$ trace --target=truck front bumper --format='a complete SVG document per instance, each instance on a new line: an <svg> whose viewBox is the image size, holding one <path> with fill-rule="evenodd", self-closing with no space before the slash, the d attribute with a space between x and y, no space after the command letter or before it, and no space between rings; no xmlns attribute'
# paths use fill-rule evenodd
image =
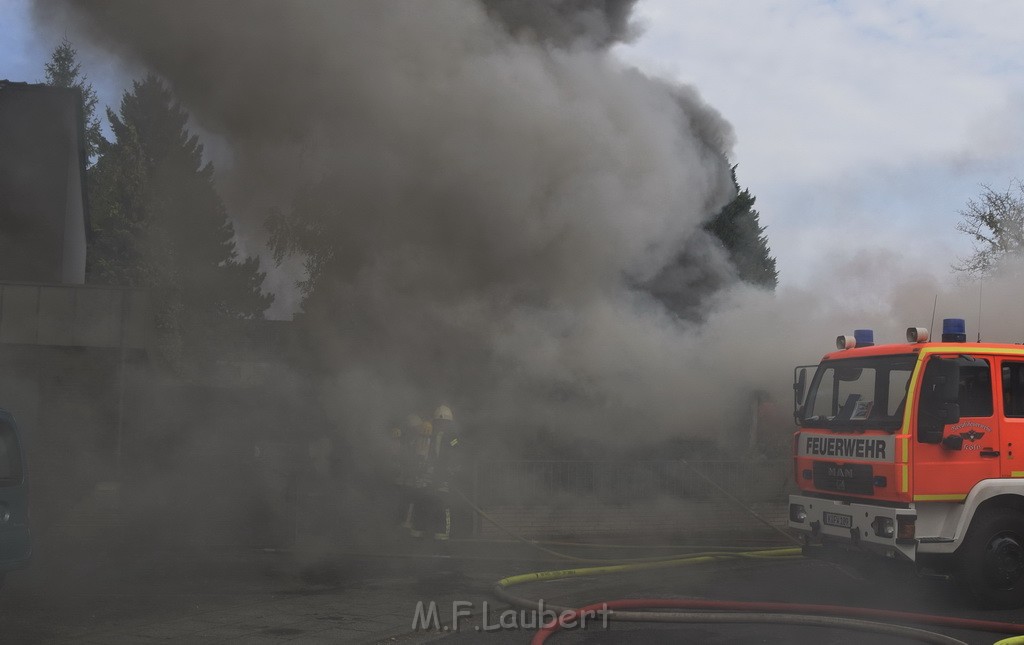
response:
<svg viewBox="0 0 1024 645"><path fill-rule="evenodd" d="M892 558L915 561L917 541L912 535L916 514L915 508L901 508L841 501L808 496L794 495L789 498L789 527L803 534L806 544L822 544L847 547Z"/></svg>

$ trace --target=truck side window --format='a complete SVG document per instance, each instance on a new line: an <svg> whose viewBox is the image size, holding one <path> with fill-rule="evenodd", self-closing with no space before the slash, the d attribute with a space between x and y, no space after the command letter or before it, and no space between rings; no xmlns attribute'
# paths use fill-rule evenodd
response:
<svg viewBox="0 0 1024 645"><path fill-rule="evenodd" d="M988 361L983 359L975 359L972 363L960 363L959 403L960 407L960 413L962 417L988 417L993 415L993 405L991 375Z"/></svg>
<svg viewBox="0 0 1024 645"><path fill-rule="evenodd" d="M1002 386L1004 406L1004 416L1009 417L1024 417L1024 362L1004 361L1002 365Z"/></svg>

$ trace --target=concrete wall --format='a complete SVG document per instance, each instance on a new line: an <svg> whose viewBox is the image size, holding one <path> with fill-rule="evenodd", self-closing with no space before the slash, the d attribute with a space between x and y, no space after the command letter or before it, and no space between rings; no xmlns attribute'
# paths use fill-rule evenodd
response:
<svg viewBox="0 0 1024 645"><path fill-rule="evenodd" d="M61 267L61 282L67 284L84 284L85 277L87 248L85 186L85 171L82 153L77 147L68 147L67 174L67 182L63 232L63 249Z"/></svg>
<svg viewBox="0 0 1024 645"><path fill-rule="evenodd" d="M85 164L80 97L78 90L0 81L0 231L0 280L80 284L84 282L86 247L86 208L83 198Z"/></svg>
<svg viewBox="0 0 1024 645"><path fill-rule="evenodd" d="M99 488L120 478L122 450L126 434L134 427L141 412L132 408L141 382L141 368L155 330L148 291L118 288L16 283L0 283L0 405L14 414L24 437L32 496L32 527L39 535L53 537L60 526L82 508L90 508ZM89 511L90 522L95 520L95 512Z"/></svg>
<svg viewBox="0 0 1024 645"><path fill-rule="evenodd" d="M10 283L0 282L0 343L79 347L114 347L143 348L151 344L154 328L150 294L144 290L113 287L96 287Z"/></svg>

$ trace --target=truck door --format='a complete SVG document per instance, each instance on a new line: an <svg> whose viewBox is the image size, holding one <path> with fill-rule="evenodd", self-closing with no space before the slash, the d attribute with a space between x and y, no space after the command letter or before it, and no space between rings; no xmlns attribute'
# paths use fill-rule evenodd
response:
<svg viewBox="0 0 1024 645"><path fill-rule="evenodd" d="M918 501L962 500L970 489L980 480L999 476L1001 445L992 384L995 367L992 357L963 356L930 356L925 367L917 398L913 468L913 496Z"/></svg>
<svg viewBox="0 0 1024 645"><path fill-rule="evenodd" d="M1006 358L1000 359L1001 386L1000 390L1001 400L998 406L1002 412L1000 436L1001 474L1005 477L1024 477L1024 357L1012 359Z"/></svg>
<svg viewBox="0 0 1024 645"><path fill-rule="evenodd" d="M23 565L27 562L31 551L27 504L27 486L21 442L13 416L4 410L0 410L0 580L7 571Z"/></svg>

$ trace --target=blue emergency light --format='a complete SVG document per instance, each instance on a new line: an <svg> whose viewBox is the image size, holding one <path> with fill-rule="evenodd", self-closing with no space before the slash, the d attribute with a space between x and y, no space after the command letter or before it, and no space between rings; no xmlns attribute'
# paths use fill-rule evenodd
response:
<svg viewBox="0 0 1024 645"><path fill-rule="evenodd" d="M966 342L966 331L965 320L961 318L947 318L943 320L943 325L942 342L957 342L961 343Z"/></svg>
<svg viewBox="0 0 1024 645"><path fill-rule="evenodd" d="M869 347L874 345L873 330L869 329L857 329L853 331L857 347Z"/></svg>

